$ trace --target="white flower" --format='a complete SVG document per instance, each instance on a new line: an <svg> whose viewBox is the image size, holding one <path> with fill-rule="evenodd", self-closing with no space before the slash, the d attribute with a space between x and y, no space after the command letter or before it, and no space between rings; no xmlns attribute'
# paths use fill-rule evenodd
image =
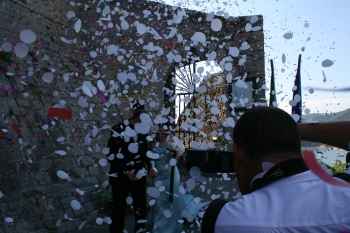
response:
<svg viewBox="0 0 350 233"><path fill-rule="evenodd" d="M170 148L168 149L175 151L177 156L182 156L185 151L185 147L181 142L181 145L176 144L175 142L171 142L170 144Z"/></svg>

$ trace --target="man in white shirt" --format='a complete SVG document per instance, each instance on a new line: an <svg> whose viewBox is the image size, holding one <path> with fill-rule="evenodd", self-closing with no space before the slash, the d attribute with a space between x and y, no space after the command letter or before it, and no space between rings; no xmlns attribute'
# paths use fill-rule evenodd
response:
<svg viewBox="0 0 350 233"><path fill-rule="evenodd" d="M350 188L343 188L330 185L322 181L307 168L302 159L299 131L297 125L289 114L277 108L267 107L257 107L246 112L238 121L233 131L235 164L238 185L243 196L233 202L227 202L220 200L213 201L208 208L203 218L201 232L208 233L245 232L243 233L266 232L350 232Z"/></svg>

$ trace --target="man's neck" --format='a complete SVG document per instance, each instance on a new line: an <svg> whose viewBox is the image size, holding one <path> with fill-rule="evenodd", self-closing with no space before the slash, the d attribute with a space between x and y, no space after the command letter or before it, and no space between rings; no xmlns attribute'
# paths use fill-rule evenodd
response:
<svg viewBox="0 0 350 233"><path fill-rule="evenodd" d="M132 119L129 120L129 121L132 126L134 127L135 123L136 122Z"/></svg>

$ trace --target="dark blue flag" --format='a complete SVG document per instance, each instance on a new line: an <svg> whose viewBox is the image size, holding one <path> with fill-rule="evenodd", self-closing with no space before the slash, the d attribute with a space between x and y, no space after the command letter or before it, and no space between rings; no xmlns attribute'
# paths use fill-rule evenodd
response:
<svg viewBox="0 0 350 233"><path fill-rule="evenodd" d="M301 118L302 114L302 103L301 84L301 77L300 73L301 59L301 55L299 55L298 63L297 72L294 84L293 93L293 100L296 101L296 105L292 106L292 115L295 114L299 115L299 119L300 120L296 121L300 123L302 120ZM295 86L296 88L294 91Z"/></svg>

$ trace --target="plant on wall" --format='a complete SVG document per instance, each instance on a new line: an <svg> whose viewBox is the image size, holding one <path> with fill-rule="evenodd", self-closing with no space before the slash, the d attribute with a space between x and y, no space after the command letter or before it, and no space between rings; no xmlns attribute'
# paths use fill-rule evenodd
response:
<svg viewBox="0 0 350 233"><path fill-rule="evenodd" d="M12 63L10 62L12 62L11 57L11 53L2 51L0 51L0 62Z"/></svg>

